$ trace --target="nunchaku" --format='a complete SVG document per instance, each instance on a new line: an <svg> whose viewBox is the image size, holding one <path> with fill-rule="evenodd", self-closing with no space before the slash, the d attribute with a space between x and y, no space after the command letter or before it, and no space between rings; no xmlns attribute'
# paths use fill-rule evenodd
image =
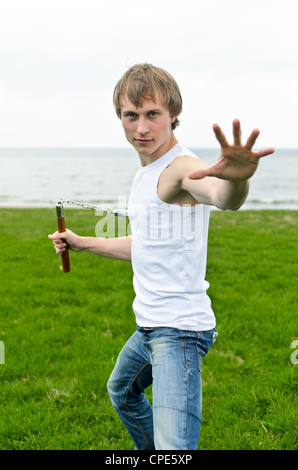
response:
<svg viewBox="0 0 298 470"><path fill-rule="evenodd" d="M59 233L65 232L66 228L62 202L60 201L59 200L56 206L56 210L58 229ZM62 253L61 257L62 263L63 272L69 272L70 270L70 266L69 251L67 247L66 250Z"/></svg>
<svg viewBox="0 0 298 470"><path fill-rule="evenodd" d="M112 215L119 217L128 217L127 209L121 209L117 208L117 209L106 208L99 206L82 202L60 198L56 205L56 213L57 217L58 229L59 233L65 232L66 228L63 207L63 203L72 204L70 205L80 206L84 208L97 210L107 214ZM62 267L64 272L70 272L70 265L69 252L68 248L62 253L61 257L62 263Z"/></svg>

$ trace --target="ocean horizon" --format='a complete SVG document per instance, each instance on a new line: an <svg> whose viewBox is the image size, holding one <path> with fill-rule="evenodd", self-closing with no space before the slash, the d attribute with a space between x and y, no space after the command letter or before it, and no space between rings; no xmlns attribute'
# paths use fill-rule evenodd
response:
<svg viewBox="0 0 298 470"><path fill-rule="evenodd" d="M78 201L96 205L106 205L110 207L117 207L118 201L124 201L128 199L131 185L135 174L140 166L138 155L133 148L39 148L16 148L0 148L0 207L30 208L41 207L47 208L55 206L60 198ZM298 210L298 149L280 149L272 155L262 158L257 171L250 182L250 190L247 200L240 210L279 209ZM209 164L215 163L219 155L219 148L198 148L190 147L195 154Z"/></svg>

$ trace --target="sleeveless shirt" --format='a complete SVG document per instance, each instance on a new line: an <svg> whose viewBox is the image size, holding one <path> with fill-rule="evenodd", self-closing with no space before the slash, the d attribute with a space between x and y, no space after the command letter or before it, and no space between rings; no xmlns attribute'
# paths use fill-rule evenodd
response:
<svg viewBox="0 0 298 470"><path fill-rule="evenodd" d="M133 304L137 325L141 327L170 327L182 330L205 331L215 327L215 317L211 306L211 302L206 292L210 284L205 279L206 272L208 229L209 223L210 207L202 204L188 205L167 204L159 199L157 189L160 174L178 156L190 156L197 157L192 152L178 143L164 155L152 163L139 169L133 181L128 203L128 213L132 235L131 256L135 297Z"/></svg>

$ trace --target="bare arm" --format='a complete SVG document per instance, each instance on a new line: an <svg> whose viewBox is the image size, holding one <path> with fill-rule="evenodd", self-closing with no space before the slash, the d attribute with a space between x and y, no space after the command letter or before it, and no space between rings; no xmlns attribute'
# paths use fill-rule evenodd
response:
<svg viewBox="0 0 298 470"><path fill-rule="evenodd" d="M218 178L205 177L199 180L188 177L194 172L198 171L198 167L201 167L200 170L205 168L208 166L194 161L189 163L192 168L193 169L186 173L181 183L182 189L190 193L194 198L197 201L204 204L212 205L222 210L235 210L239 209L246 199L249 189L249 180L241 181L222 180Z"/></svg>
<svg viewBox="0 0 298 470"><path fill-rule="evenodd" d="M89 237L84 237L77 235L69 230L65 230L67 231L62 233L57 232L48 236L53 242L57 254L62 254L65 250L67 246L70 250L78 252L84 251L110 258L127 261L131 261L131 237L129 236L109 239L105 238Z"/></svg>
<svg viewBox="0 0 298 470"><path fill-rule="evenodd" d="M216 123L213 127L216 137L221 146L221 154L216 164L209 166L200 160L190 157L184 161L183 168L181 161L184 159L177 159L177 174L180 174L180 188L189 193L199 202L212 205L224 210L226 209L235 210L241 207L246 199L249 189L249 180L253 175L258 167L259 159L274 152L273 148L264 149L254 153L252 149L259 134L257 129L253 130L244 146L241 142L241 130L239 120L233 120L233 130L234 142L231 146L227 141L219 126Z"/></svg>

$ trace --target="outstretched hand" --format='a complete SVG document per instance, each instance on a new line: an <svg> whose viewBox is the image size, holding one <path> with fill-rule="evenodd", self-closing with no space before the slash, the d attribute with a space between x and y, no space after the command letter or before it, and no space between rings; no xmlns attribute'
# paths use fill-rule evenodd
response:
<svg viewBox="0 0 298 470"><path fill-rule="evenodd" d="M208 167L192 171L188 176L191 179L200 179L209 176L217 177L221 179L236 181L246 180L252 177L258 167L259 159L274 152L273 148L264 149L257 152L253 152L252 149L260 133L258 129L254 129L247 140L246 144L242 146L241 137L241 129L239 120L235 119L233 122L233 132L234 142L232 146L227 142L226 138L221 129L217 124L212 125L216 137L221 146L221 154L216 164Z"/></svg>

